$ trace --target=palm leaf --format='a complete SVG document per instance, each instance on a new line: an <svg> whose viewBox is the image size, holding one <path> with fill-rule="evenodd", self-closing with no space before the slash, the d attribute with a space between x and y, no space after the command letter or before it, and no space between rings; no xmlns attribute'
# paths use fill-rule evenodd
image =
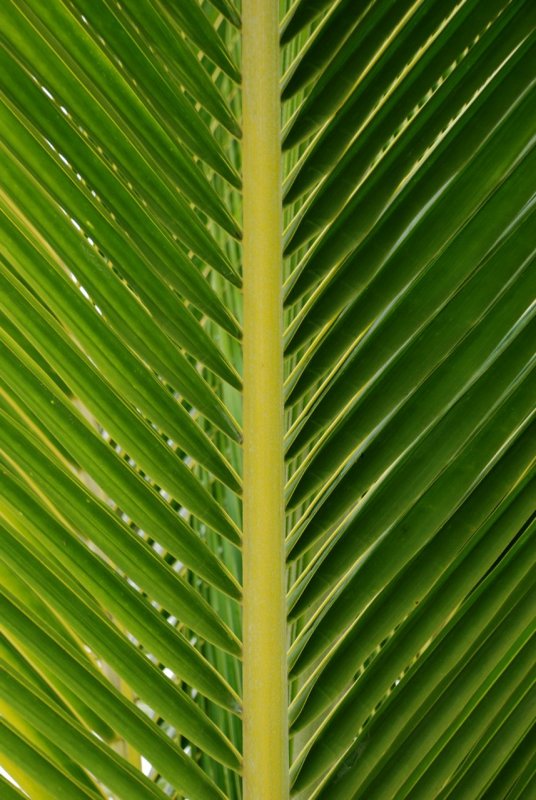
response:
<svg viewBox="0 0 536 800"><path fill-rule="evenodd" d="M119 4L106 0L6 0L0 13L0 143L3 171L0 213L0 578L2 614L0 700L1 795L7 798L159 798L277 800L527 798L534 775L534 358L535 10L529 0L406 1L242 0L143 0Z"/></svg>

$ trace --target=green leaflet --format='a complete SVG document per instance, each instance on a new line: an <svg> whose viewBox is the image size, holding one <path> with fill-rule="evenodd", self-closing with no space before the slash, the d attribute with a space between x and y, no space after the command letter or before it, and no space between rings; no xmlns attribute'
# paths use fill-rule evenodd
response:
<svg viewBox="0 0 536 800"><path fill-rule="evenodd" d="M157 261L151 259L149 268L160 273L169 284L197 304L202 310L211 315L232 333L237 329L230 320L228 312L207 283L185 255L182 243L173 237L173 229L168 226L161 210L154 206L154 198L140 198L126 178L106 160L97 148L91 146L71 116L63 114L50 103L50 98L31 80L18 60L6 49L0 49L0 57L3 68L1 80L5 98L32 132L40 132L43 138L38 140L50 152L51 148L47 141L55 143L55 151L61 153L68 163L76 166L79 173L67 173L77 180L78 189L84 188L91 201L98 206L97 196L106 197L106 208L113 213L116 227L120 226L134 242L141 242L139 246L159 256ZM59 164L66 168L66 164L58 157Z"/></svg>
<svg viewBox="0 0 536 800"><path fill-rule="evenodd" d="M495 737L503 739L501 743L505 753L525 733L528 726L525 712L534 708L535 697L533 688L535 647L534 636L522 649L510 665L493 685L493 690L489 689L480 702L446 744L442 741L443 749L433 748L440 751L423 777L411 790L416 797L423 797L431 790L437 792L452 769L453 749L463 746L470 750L481 748L481 752L469 768L456 791L476 793L478 782L483 787L486 783L486 772L483 762L495 757L500 757L500 748L488 739L492 731L496 731ZM427 762L434 758L433 751L427 758ZM444 739L452 732L449 728ZM412 775L411 780L415 781L416 775ZM420 766L419 771L425 772Z"/></svg>
<svg viewBox="0 0 536 800"><path fill-rule="evenodd" d="M505 763L501 764L496 776L489 784L483 795L487 800L497 791L509 792L513 798L520 798L522 793L529 787L534 768L535 757L531 747L533 730L529 730L525 736L519 743L517 748L511 753L510 757L505 759Z"/></svg>
<svg viewBox="0 0 536 800"><path fill-rule="evenodd" d="M286 82L282 98L287 99L297 92L316 77L322 73L323 69L336 54L343 43L360 24L367 24L370 18L368 13L374 4L367 2L349 14L351 0L342 0L326 20L305 50L299 57L296 65L292 65L290 78ZM296 27L303 25L304 21L309 19L326 5L324 2L316 3L316 7L310 2L296 10ZM387 7L394 5L393 0L389 0ZM377 19L373 17L373 24ZM402 6L406 5L405 1Z"/></svg>
<svg viewBox="0 0 536 800"><path fill-rule="evenodd" d="M164 10L170 21L184 31L195 44L201 50L227 75L234 81L240 82L240 73L230 56L220 37L216 35L215 31L197 5L173 3L169 0L158 0L158 6ZM238 18L237 13L229 10L233 6L225 0L219 0L219 6L224 5L236 24Z"/></svg>
<svg viewBox="0 0 536 800"><path fill-rule="evenodd" d="M4 508L1 515L13 525L17 523L21 534L43 554L53 554L59 569L60 564L78 580L78 585L86 587L96 599L113 612L114 617L178 676L221 705L235 709L238 703L231 690L216 671L187 640L161 617L143 595L134 590L126 579L117 575L109 565L80 542L68 525L62 524L38 501L36 494L32 497L9 472L3 470L2 479ZM195 608L193 597L189 604Z"/></svg>
<svg viewBox="0 0 536 800"><path fill-rule="evenodd" d="M382 491L371 494L371 503L364 503L362 516L357 513L337 545L320 564L317 573L323 577L314 588L308 583L308 596L301 594L302 609L322 587L332 590L320 612L321 623L341 632L347 622L351 606L346 605L347 599L353 596L359 581L355 574L363 564L359 557L349 568L347 558L343 567L344 553L356 530L360 530L362 550L372 584L384 570L393 570L413 556L432 533L444 523L493 462L493 455L501 450L531 413L530 397L534 389L534 372L522 369L511 397L507 394L501 398L496 407L464 449L451 454L441 466L438 479L424 467L424 461L417 457L412 469L412 489L419 487L415 495L407 494L404 505L391 494L392 505L386 502ZM395 565L393 555L383 564L382 557L387 546L400 531L404 533L402 550ZM315 614L308 626L308 637L303 633L293 646L292 661L303 648L305 640L310 637L310 628L319 624ZM311 650L322 647L322 637L310 641ZM306 660L301 651L302 669ZM368 594L369 586L362 591ZM433 436L428 445L433 446ZM381 515L377 504L382 507Z"/></svg>
<svg viewBox="0 0 536 800"><path fill-rule="evenodd" d="M138 476L124 464L82 417L62 396L59 391L46 376L37 375L18 345L4 336L0 350L0 358L6 378L16 393L31 399L44 418L45 425L61 435L61 431L69 430L71 448L77 447L76 459L96 459L102 465L106 464L105 471L115 487L125 486L127 496L120 491L122 497L130 496L127 506L137 497L150 496L154 499L147 502L162 513L163 501L146 483L142 484ZM176 461L171 473L163 477L163 487L179 500L182 499L189 504L194 512L199 510L203 519L237 543L239 539L232 522L222 515L199 484L195 487L193 476L182 462ZM139 487L137 491L126 487L134 486L136 481ZM159 480L159 468L153 478ZM174 527L186 527L176 522ZM193 544L194 537L191 533L189 537ZM196 547L202 547L200 541ZM116 499L121 502L119 494Z"/></svg>
<svg viewBox="0 0 536 800"><path fill-rule="evenodd" d="M473 275L463 275L464 283L456 289L446 302L427 307L418 283L394 317L387 317L381 331L381 351L378 347L380 331L371 330L339 373L333 386L321 395L289 449L294 454L308 441L314 429L330 428L293 478L293 483L297 485L293 492L303 499L317 484L316 474L320 472L324 478L330 475L334 467L340 465L362 439L358 432L357 414L368 419L368 424L363 420L361 431L368 432L374 428L373 419L380 420L378 404L384 409L386 419L416 389L423 384L422 379L455 355L456 344L480 324L485 324L486 311L492 308L511 282L526 269L530 271L531 257L530 239L526 236L534 220L530 214L516 225L512 236L498 242ZM399 312L407 319L408 340L405 347L399 347L392 334L400 322ZM432 283L435 291L427 291L427 298L443 291L443 279L435 270L422 281L430 289ZM448 286L456 271L450 270L442 273ZM366 410L369 403L376 406L375 416L370 418ZM429 324L419 331L419 321L429 315ZM387 383L391 388L389 400L382 401ZM377 370L386 354L388 361L383 370ZM430 340L437 341L437 347L426 345ZM363 386L361 391L355 392L355 386Z"/></svg>
<svg viewBox="0 0 536 800"><path fill-rule="evenodd" d="M530 477L534 464L531 442L533 430L529 427L499 463L441 529L374 599L341 641L318 666L294 701L290 711L295 728L302 727L316 717L353 680L357 665L361 666L379 644L386 639L407 614L419 610L411 626L412 634L404 641L403 631L395 643L403 659L410 660L434 633L470 589L477 576L484 574L500 556L512 536L521 529L530 515L534 482ZM488 519L490 496L499 504L495 513ZM514 489L499 502L500 492L507 492L508 481ZM395 673L399 667L393 658L392 667Z"/></svg>
<svg viewBox="0 0 536 800"><path fill-rule="evenodd" d="M232 233L238 232L236 227L198 169L182 148L178 147L164 131L118 71L100 52L80 21L70 15L64 5L58 2L45 7L28 0L21 8L16 36L24 53L29 56L29 42L37 33L43 44L31 54L39 71L48 64L43 55L45 50L55 57L48 59L52 69L47 74L51 81L49 91L61 91L67 105L72 105L78 86L88 86L92 101L88 108L94 109L97 104L115 124L129 128L133 139L149 161L166 169L189 198L208 211L215 219ZM197 124L197 140L203 138L202 125ZM8 30L10 26L12 12L7 16ZM186 135L191 134L192 129L185 126ZM60 74L63 78L62 84L57 83ZM166 175L169 188L173 185ZM30 34L28 24L35 32Z"/></svg>
<svg viewBox="0 0 536 800"><path fill-rule="evenodd" d="M312 20L322 12L329 4L329 0L298 0L291 9L286 24L283 22L283 29L281 39L282 45L290 42L293 37Z"/></svg>
<svg viewBox="0 0 536 800"><path fill-rule="evenodd" d="M380 731L378 742L374 741L374 749L381 743L385 749L387 739L394 737L394 730L400 730L412 713L419 707L419 716L424 715L433 701L430 691L452 669L456 672L465 668L462 657L470 646L475 657L481 644L484 649L482 654L496 663L525 633L530 620L530 606L534 599L533 581L529 574L534 558L526 558L528 546L534 537L534 525L532 535L524 537L497 571L492 573L472 599L451 622L435 647L400 686L399 690L392 696L391 703L399 702L404 691L412 692L412 702L404 699L404 712L398 715L391 714L389 726ZM381 669L386 664L385 657L368 674L366 681L358 681L322 729L322 736L309 752L305 764L301 768L295 790L306 785L321 769L323 754L329 741L329 761L337 752L342 755L351 743L350 730L357 732L366 718L365 708L373 709L371 690L374 680L381 680ZM340 798L347 796L344 784L355 787L370 763L371 749L369 745L364 758L348 772L344 781L338 780L337 794ZM346 722L342 725L342 715L352 701L352 713L346 715ZM511 613L518 603L522 604L519 614ZM422 706L414 702L413 697L419 697ZM420 678L408 683L418 672ZM496 630L495 638L486 639ZM336 740L332 734L337 729ZM464 703L461 696L458 703Z"/></svg>
<svg viewBox="0 0 536 800"><path fill-rule="evenodd" d="M499 304L481 326L475 326L449 360L445 359L421 386L410 394L408 401L392 415L386 415L384 425L379 426L373 415L370 428L358 431L355 450L342 462L332 486L320 496L315 515L307 527L301 523L305 540L300 549L356 508L356 499L363 497L365 506L373 500L364 494L374 485L374 496L379 497L389 484L410 465L418 463L419 454L430 453L429 472L431 476L432 464L444 464L438 451L431 457L433 445L450 422L460 420L468 404L472 406L474 424L479 424L477 405L479 397L483 414L488 407L487 388L508 356L494 366L493 361L510 337L522 334L518 344L519 366L530 362L530 354L527 347L532 327L524 289L531 284L530 270L526 269L519 285L515 283L510 287L509 297L503 304ZM482 351L495 353L488 363L481 364ZM386 475L388 464L398 462L392 475ZM445 444L445 454L456 443L454 438ZM414 436L418 419L420 436ZM391 457L388 463L385 456L388 452ZM459 430L461 441L463 423ZM422 412L422 417L418 418L414 415ZM383 475L384 481L377 484Z"/></svg>
<svg viewBox="0 0 536 800"><path fill-rule="evenodd" d="M60 677L37 660L36 669L30 664L24 646L7 638L3 638L1 647L3 659L24 676L26 680L41 690L46 692L50 699L56 703L70 715L81 720L101 738L109 743L115 739L114 731L85 703L73 692L64 685ZM89 669L91 663L88 654L81 646L71 630L62 619L39 595L32 586L18 576L18 572L14 572L4 559L0 563L0 571L3 586L15 597L21 598L27 608L38 618L44 618L56 635L69 644ZM48 742L41 740L38 745L49 752L52 746L52 756L77 779L87 784L88 779L78 766L63 757L59 758L53 746Z"/></svg>
<svg viewBox="0 0 536 800"><path fill-rule="evenodd" d="M412 20L397 32L384 58L380 58L384 44L381 33L372 31L362 44L324 73L300 106L299 113L286 137L286 146L290 143L293 129L304 135L310 125L319 126L337 112L331 122L314 141L290 176L285 200L289 202L317 183L319 173L328 177L339 161L373 145L372 136L387 139L393 130L403 129L415 115L425 112L435 93L440 90L449 92L464 79L463 93L467 96L477 87L477 74L471 71L476 59L481 59L478 79L482 81L482 71L499 62L513 42L523 39L520 16L523 4L510 5L503 0L484 5L474 2L438 4L432 7L421 4ZM344 79L348 73L356 78L354 83ZM489 49L492 44L500 50L492 55Z"/></svg>
<svg viewBox="0 0 536 800"><path fill-rule="evenodd" d="M371 266L392 253L394 248L408 248L426 221L426 237L421 239L422 253L438 252L501 178L501 169L508 170L530 148L531 134L518 122L534 109L532 94L533 83L524 66L533 59L530 39L521 44L514 42L488 80L473 96L473 103L461 99L460 120L452 138L438 135L429 142L426 130L416 146L410 138L417 135L411 126L405 147L410 151L415 145L423 154L410 162L421 167L412 182L408 173L408 154L401 148L393 148L392 156L398 163L381 162L382 171L367 182L367 192L355 193L346 205L344 196L337 195L335 207L328 200L326 216L322 210L317 223L326 231L316 242L288 297L290 302L316 283L333 267L340 279L324 284L307 309L307 336L334 315L350 299L341 276L355 268L356 259L366 259L371 250ZM444 118L437 121L438 134L449 121ZM487 134L483 140L480 132L485 119ZM337 235L343 225L347 225L348 235ZM366 239L366 235L377 222L373 237ZM452 210L445 225L445 207ZM359 212L366 200L366 216ZM451 115L449 103L442 113ZM398 191L391 191L394 179ZM494 168L482 169L491 163ZM356 290L361 285L354 280ZM334 225L327 224L334 217Z"/></svg>
<svg viewBox="0 0 536 800"><path fill-rule="evenodd" d="M3 415L1 445L8 462L17 465L17 471L27 478L30 486L37 489L42 499L47 498L62 516L66 517L77 530L84 531L88 539L96 543L133 580L189 625L211 641L236 654L240 649L236 639L197 592L169 567L141 537L137 535L102 502L94 496L64 468L59 467L14 421ZM211 571L217 584L231 592L234 585L230 577L207 552L203 560L208 576ZM24 443L24 457L13 460L19 450L21 442Z"/></svg>
<svg viewBox="0 0 536 800"><path fill-rule="evenodd" d="M133 187L137 187L142 197L150 196L152 203L156 203L167 224L176 232L184 230L188 242L201 257L205 257L231 279L238 282L226 259L181 194L177 192L165 169L169 165L160 164L147 152L147 142L140 143L120 136L122 121L113 111L109 100L101 105L81 81L77 80L61 59L56 56L53 47L45 41L46 35L38 49L38 62L30 68L41 74L41 84L54 98L54 90L61 99L54 113L61 113L61 105L67 104L69 111L85 133L85 138L123 173L126 179ZM4 35L9 35L9 48L19 60L31 62L37 51L31 42L36 33L22 16L16 22L9 17L10 24ZM201 173L183 157L179 160L185 164L186 175L194 170L195 182L203 184ZM107 70L112 76L116 73L111 67ZM100 142L106 142L106 147L101 146ZM110 138L110 130L116 134Z"/></svg>
<svg viewBox="0 0 536 800"><path fill-rule="evenodd" d="M168 420L173 408L173 414L184 418L185 414L170 397L166 397L161 384L150 371L140 357L135 357L125 341L110 334L109 320L103 320L97 309L84 300L79 286L73 285L73 280L61 270L59 259L45 260L40 253L16 234L16 228L12 226L6 217L2 217L2 225L5 242L4 249L10 265L15 263L17 271L38 291L42 293L58 316L73 329L106 375L113 374L118 381L117 371L130 377L130 392L137 391L137 403L148 410L149 417L155 414L167 421L163 428L174 424ZM222 411L217 401L183 356L177 352L172 371L168 372L162 364L165 377L173 384L179 387L182 393L221 428L233 437L237 438L236 427ZM193 427L189 420L181 429L185 435L184 428Z"/></svg>
<svg viewBox="0 0 536 800"><path fill-rule="evenodd" d="M35 558L25 545L12 535L9 528L3 527L2 533L4 540L3 558L12 569L23 573L47 603L55 607L76 633L83 635L90 648L112 667L139 696L164 716L184 735L205 749L214 757L234 767L239 765L238 756L217 730L188 696L178 691L173 683L165 679L164 675L141 655L132 644L124 640L121 636L96 608L61 583L60 577L42 557Z"/></svg>
<svg viewBox="0 0 536 800"><path fill-rule="evenodd" d="M86 361L50 317L46 317L43 308L5 271L0 276L0 303L13 323L22 329L24 319L32 319L33 325L26 324L25 333L31 339L47 361L69 385L72 394L80 398L97 419L106 417L111 420L110 435L135 457L138 443L148 438L142 422L122 398L130 399L125 384L120 385L121 395L104 382L97 371ZM191 456L195 457L226 483L236 486L236 481L231 471L223 462L217 451L202 434L189 415L185 411L182 416L189 421L167 432L171 435L179 435L178 442ZM177 471L186 485L195 486L190 472L179 458L170 458L170 450L157 435L152 433L152 449L161 453L160 458L170 471ZM132 435L137 441L134 445L127 444ZM185 430L188 422L191 432L190 437Z"/></svg>
<svg viewBox="0 0 536 800"><path fill-rule="evenodd" d="M69 721L38 694L31 690L8 670L4 670L0 675L0 690L4 698L9 692L14 706L32 717L33 722L42 731L52 733L63 748L101 778L106 783L122 798L149 798L160 797L161 793L134 768L88 734L78 725ZM192 787L195 796L200 796L200 791L210 791L210 786L188 762L186 758L177 758L173 766L170 762L169 750L174 751L177 757L181 750L174 749L170 744L166 746L164 735L157 736L153 730L147 731L147 723L143 721L143 717L134 711L128 713L123 701L122 706L122 727L129 729L139 727L139 734L132 733L133 737L143 736L145 746L150 753L153 736L161 747L161 759L179 779L182 785ZM108 716L116 716L119 712L119 707L111 700L112 694L108 689L107 696L109 707ZM93 695L94 705L100 704L99 693ZM219 797L219 793L213 790L210 796ZM183 778L181 765L186 774ZM84 691L83 686L79 684L80 691Z"/></svg>
<svg viewBox="0 0 536 800"><path fill-rule="evenodd" d="M101 218L101 209L95 214L95 203L84 197L70 176L70 181L59 163L53 164L54 158L50 148L37 153L41 157L35 160L35 150L26 130L10 115L3 119L3 126L9 133L9 144L20 163L25 163L33 174L44 173L48 178L42 183L49 188L51 198L61 198L71 216L71 225L80 227L78 220L83 220L89 231L100 230L100 235L97 244L125 275L136 290L152 315L158 320L166 334L174 341L202 360L231 383L236 383L237 377L210 340L199 330L199 326L187 309L176 310L168 289L159 279L149 280L150 273L147 269L148 258L130 246L127 238L119 234L113 220L106 226Z"/></svg>
<svg viewBox="0 0 536 800"><path fill-rule="evenodd" d="M22 768L28 776L43 786L47 792L61 794L69 792L69 796L76 800L84 800L99 797L96 793L90 792L70 779L41 753L34 748L3 721L0 721L0 739L2 750L6 757ZM24 796L3 778L0 778L0 785L2 789L2 796L9 800L18 800Z"/></svg>
<svg viewBox="0 0 536 800"><path fill-rule="evenodd" d="M182 390L212 419L217 412L216 422L227 431L235 432L215 404L207 395L206 388L193 373L192 366L186 363L182 353L155 324L151 317L110 271L109 267L96 250L89 239L84 244L84 262L78 261L77 274L70 273L77 281L81 279L85 291L90 293L93 301L126 344L131 346L143 342L138 348L143 359L174 386ZM65 261L69 262L80 241L80 233L76 232L74 224L67 218L61 208L57 207L59 225L57 233L61 234L54 260L59 262L65 272ZM47 204L39 194L35 194L32 199L39 202L39 207L30 210L30 218L39 221ZM26 210L23 206L15 215L27 225ZM95 274L99 279L96 283Z"/></svg>
<svg viewBox="0 0 536 800"><path fill-rule="evenodd" d="M168 124L172 131L179 109L184 110L185 99L180 92L180 85L184 85L193 96L205 109L233 135L240 138L240 128L227 103L185 40L172 35L160 10L145 0L141 0L135 7L118 9L111 3L90 4L85 0L78 0L71 5L91 21L97 19L99 35L104 32L109 49L119 56L125 66L128 58L133 60L136 78L145 80L148 92L155 99L161 99L162 105L159 117L162 125ZM152 63L150 40L167 59L162 62L171 67L176 81L172 81L163 70L158 70ZM226 169L232 183L237 177L226 163L225 155L222 151L219 155L219 164ZM208 147L212 154L216 150L214 137L207 137ZM196 118L192 114L189 123L191 135L191 127ZM136 56L143 53L143 60L137 61ZM166 121L166 112L174 115ZM194 142L194 146L199 147L200 142ZM198 120L197 127L203 129Z"/></svg>

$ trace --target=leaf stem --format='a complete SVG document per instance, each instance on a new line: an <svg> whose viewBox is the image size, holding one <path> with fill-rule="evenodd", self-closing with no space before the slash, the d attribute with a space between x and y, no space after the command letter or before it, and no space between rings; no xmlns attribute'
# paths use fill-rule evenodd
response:
<svg viewBox="0 0 536 800"><path fill-rule="evenodd" d="M246 800L285 800L288 796L288 723L284 538L282 257L280 82L278 3L273 0L243 0L243 171L244 401L244 537L243 550L244 590L244 794Z"/></svg>

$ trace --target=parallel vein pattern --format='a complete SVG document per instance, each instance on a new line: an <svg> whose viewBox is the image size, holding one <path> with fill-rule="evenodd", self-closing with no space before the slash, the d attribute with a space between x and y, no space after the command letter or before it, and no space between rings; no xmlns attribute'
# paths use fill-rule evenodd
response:
<svg viewBox="0 0 536 800"><path fill-rule="evenodd" d="M290 714L294 758L291 774L294 795L301 798L480 797L502 760L492 763L492 732L504 725L509 737L510 716L529 690L533 652L529 619L533 595L534 423L534 209L535 13L525 2L491 2L325 4L301 0L286 20L282 42L293 49L282 92L288 110L283 143L288 165L285 192L288 225L285 233L288 372L287 399L289 610L293 637L289 653L293 691ZM528 717L508 739L513 750L528 731Z"/></svg>
<svg viewBox="0 0 536 800"><path fill-rule="evenodd" d="M240 287L240 265L228 255L241 235L236 198L241 182L233 143L241 136L239 118L225 91L241 78L231 47L239 18L227 1L218 4L228 21L195 3L27 2L6 2L2 10L1 142L3 167L0 302L2 529L2 746L8 772L31 797L103 797L163 797L172 789L189 797L223 798L233 791L241 768L240 741L233 735L241 705L238 666L241 649L238 612L241 593L237 556L241 540L238 502L242 490L236 446L242 436L236 406L222 398L241 389L240 364L231 355L242 334L236 307L225 301L220 281ZM222 70L227 83L215 79L214 70ZM222 505L218 492L236 500Z"/></svg>

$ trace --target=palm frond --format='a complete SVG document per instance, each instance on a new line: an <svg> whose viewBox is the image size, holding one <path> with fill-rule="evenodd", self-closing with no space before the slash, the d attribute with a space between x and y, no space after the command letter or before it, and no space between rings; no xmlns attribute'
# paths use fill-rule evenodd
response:
<svg viewBox="0 0 536 800"><path fill-rule="evenodd" d="M0 659L0 794L10 800L173 798L177 800L338 800L526 798L534 777L534 441L535 7L529 0L366 1L172 0L6 0L0 12L0 142L3 180L0 195Z"/></svg>

